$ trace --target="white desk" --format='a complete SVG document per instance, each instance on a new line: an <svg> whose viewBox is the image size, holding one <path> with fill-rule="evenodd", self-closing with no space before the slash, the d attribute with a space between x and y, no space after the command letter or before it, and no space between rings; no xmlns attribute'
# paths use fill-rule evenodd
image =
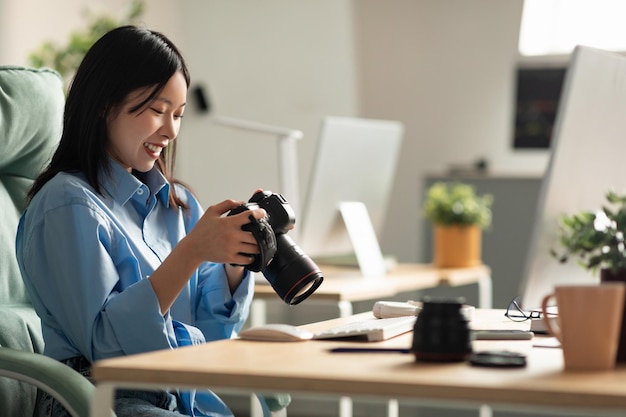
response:
<svg viewBox="0 0 626 417"><path fill-rule="evenodd" d="M191 387L219 388L242 391L308 393L322 393L339 396L390 398L420 401L435 401L447 404L482 404L545 407L556 407L574 410L600 410L626 414L626 367L618 367L615 371L575 373L563 371L562 351L557 348L538 348L532 346L533 341L474 341L474 349L501 348L525 352L528 356L528 367L516 369L497 369L472 367L466 363L433 363L415 362L411 354L337 354L328 352L331 347L353 346L355 342L325 341L312 341L289 343L256 342L237 340L223 340L202 345L130 356L96 362L93 369L96 387L92 417L108 417L115 387L138 388ZM472 327L477 328L527 328L528 323L514 323L504 317L504 311L477 309ZM413 336L409 333L373 346L410 347ZM313 329L319 329L352 317L305 326Z"/></svg>

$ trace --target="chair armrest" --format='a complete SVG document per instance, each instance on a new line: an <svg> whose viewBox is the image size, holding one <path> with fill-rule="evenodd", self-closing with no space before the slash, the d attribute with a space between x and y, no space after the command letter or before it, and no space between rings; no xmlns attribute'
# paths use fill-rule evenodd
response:
<svg viewBox="0 0 626 417"><path fill-rule="evenodd" d="M51 395L62 404L73 417L89 417L91 404L95 388L89 380L65 364L41 354L23 351L4 347L0 347L0 376L27 382L41 389ZM284 411L291 400L289 394L273 394L275 395L259 396L265 416L272 415L284 415ZM111 417L116 416L111 410Z"/></svg>
<svg viewBox="0 0 626 417"><path fill-rule="evenodd" d="M51 395L63 405L73 417L89 417L90 406L95 388L89 380L73 369L58 361L41 354L23 351L4 347L0 347L0 375L29 383L41 389Z"/></svg>
<svg viewBox="0 0 626 417"><path fill-rule="evenodd" d="M256 394L260 404L263 413L263 417L272 417L285 416L287 415L286 410L291 401L291 395L284 393L280 393L276 394Z"/></svg>

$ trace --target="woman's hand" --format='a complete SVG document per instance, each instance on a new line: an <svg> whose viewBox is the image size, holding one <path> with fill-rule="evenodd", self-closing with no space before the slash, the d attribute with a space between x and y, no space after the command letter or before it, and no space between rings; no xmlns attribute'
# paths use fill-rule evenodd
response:
<svg viewBox="0 0 626 417"><path fill-rule="evenodd" d="M248 210L229 216L223 215L244 203L228 200L209 207L192 231L201 233L200 240L196 245L204 245L203 250L200 254L207 261L217 262L225 264L225 269L231 293L235 291L244 277L244 266L253 262L253 256L259 253L258 245L252 233L242 230L242 226L249 223L251 216L257 219L265 217L267 213L262 209Z"/></svg>
<svg viewBox="0 0 626 417"><path fill-rule="evenodd" d="M225 264L225 269L231 293L235 291L244 277L244 267L235 265L245 265L253 262L253 256L259 252L257 243L251 232L244 231L240 228L251 221L249 216L259 219L265 217L266 213L263 209L248 210L231 216L224 216L228 212L243 203L232 200L227 200L209 207L188 235L182 239L160 266L149 278L159 301L163 315L169 309L195 269L203 262L208 261Z"/></svg>
<svg viewBox="0 0 626 417"><path fill-rule="evenodd" d="M218 204L210 206L186 238L193 241L194 254L189 254L200 262L207 261L229 264L246 265L252 262L254 255L259 253L257 242L251 232L242 230L242 226L250 222L250 216L259 219L265 217L266 213L264 209L247 210L231 216L224 216L231 210L244 203L231 200L227 200Z"/></svg>

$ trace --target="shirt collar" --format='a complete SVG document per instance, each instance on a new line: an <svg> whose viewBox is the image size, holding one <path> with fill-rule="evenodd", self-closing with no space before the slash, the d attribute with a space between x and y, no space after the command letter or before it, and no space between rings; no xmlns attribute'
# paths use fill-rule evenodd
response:
<svg viewBox="0 0 626 417"><path fill-rule="evenodd" d="M165 207L169 207L169 189L170 185L162 174L155 166L150 171L140 174L141 180L130 173L116 161L110 158L109 160L110 172L101 172L100 181L103 189L117 202L122 206L136 193L143 187L147 187L151 195L156 195L159 200L163 203Z"/></svg>

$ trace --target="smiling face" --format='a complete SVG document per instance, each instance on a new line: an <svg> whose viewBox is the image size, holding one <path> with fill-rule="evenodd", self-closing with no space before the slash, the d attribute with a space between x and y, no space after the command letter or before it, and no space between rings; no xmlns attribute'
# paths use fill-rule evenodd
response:
<svg viewBox="0 0 626 417"><path fill-rule="evenodd" d="M184 76L177 71L169 80L161 92L151 101L134 113L130 111L141 103L151 92L151 88L141 89L129 94L124 103L109 116L107 123L109 154L130 172L134 170L141 172L146 172L152 169L164 148L177 137L186 102L187 86Z"/></svg>

